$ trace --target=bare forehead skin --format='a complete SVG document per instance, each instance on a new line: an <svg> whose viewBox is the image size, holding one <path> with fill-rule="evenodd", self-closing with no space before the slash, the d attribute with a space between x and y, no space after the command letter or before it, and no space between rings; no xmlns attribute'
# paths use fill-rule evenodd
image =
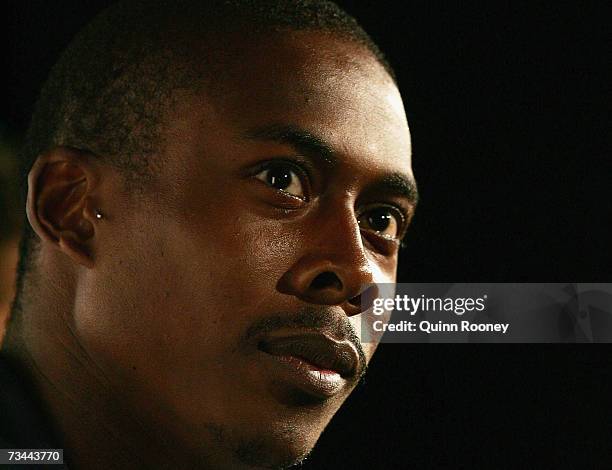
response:
<svg viewBox="0 0 612 470"><path fill-rule="evenodd" d="M330 34L310 31L292 31L236 38L228 37L221 47L210 47L206 53L211 54L218 76L211 81L200 101L199 110L191 110L200 114L202 126L208 127L210 120L225 121L238 130L273 124L292 125L301 127L323 138L333 146L341 160L348 162L357 157L367 159L369 167L402 172L412 176L410 134L403 105L398 89L384 68L365 47Z"/></svg>

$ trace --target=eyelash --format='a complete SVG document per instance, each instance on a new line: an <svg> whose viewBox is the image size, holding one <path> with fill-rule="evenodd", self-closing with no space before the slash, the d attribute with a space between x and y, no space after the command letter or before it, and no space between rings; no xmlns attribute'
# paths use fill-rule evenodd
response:
<svg viewBox="0 0 612 470"><path fill-rule="evenodd" d="M263 171L272 169L279 165L284 164L290 167L296 174L305 190L306 195L303 201L307 203L310 199L310 195L312 187L311 182L313 179L313 171L308 161L300 159L298 156L291 159L285 158L280 158L259 163L253 169L250 173L250 176L255 176ZM286 196L298 199L302 199L280 190L276 190Z"/></svg>
<svg viewBox="0 0 612 470"><path fill-rule="evenodd" d="M374 202L366 205L364 209L360 210L357 214L358 218L369 211L375 209L380 208L384 208L388 209L395 214L400 225L398 232L399 234L397 240L400 240L404 236L409 224L409 217L402 208L396 206L388 203L380 202Z"/></svg>

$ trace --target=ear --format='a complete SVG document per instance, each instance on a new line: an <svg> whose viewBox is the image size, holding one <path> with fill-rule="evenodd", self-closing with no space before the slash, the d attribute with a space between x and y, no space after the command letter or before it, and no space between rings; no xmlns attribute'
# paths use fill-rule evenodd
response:
<svg viewBox="0 0 612 470"><path fill-rule="evenodd" d="M26 209L28 220L36 234L43 240L50 243L77 263L89 268L93 267L92 249L96 222L93 197L98 181L93 155L76 149L60 146L52 149L37 158L28 176L28 193Z"/></svg>

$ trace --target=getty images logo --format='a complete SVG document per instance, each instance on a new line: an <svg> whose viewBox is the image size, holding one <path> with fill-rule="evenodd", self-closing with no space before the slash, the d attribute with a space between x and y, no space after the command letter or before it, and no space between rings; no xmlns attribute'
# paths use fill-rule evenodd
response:
<svg viewBox="0 0 612 470"><path fill-rule="evenodd" d="M486 307L487 294L477 297L446 298L421 296L417 297L397 294L392 298L377 298L373 300L372 309L372 313L378 316L382 315L386 312L394 310L406 313L412 316L420 312L452 312L457 315L461 316L467 312L482 312Z"/></svg>

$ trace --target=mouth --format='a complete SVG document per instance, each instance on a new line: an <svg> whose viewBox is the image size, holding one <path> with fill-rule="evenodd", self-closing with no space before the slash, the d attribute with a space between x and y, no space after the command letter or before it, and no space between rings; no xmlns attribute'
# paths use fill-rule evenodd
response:
<svg viewBox="0 0 612 470"><path fill-rule="evenodd" d="M337 394L350 382L354 382L357 375L359 356L354 346L348 341L337 341L320 333L311 333L285 337L262 339L258 344L258 349L267 355L277 376L283 381L296 386L306 393L323 398L328 398Z"/></svg>

